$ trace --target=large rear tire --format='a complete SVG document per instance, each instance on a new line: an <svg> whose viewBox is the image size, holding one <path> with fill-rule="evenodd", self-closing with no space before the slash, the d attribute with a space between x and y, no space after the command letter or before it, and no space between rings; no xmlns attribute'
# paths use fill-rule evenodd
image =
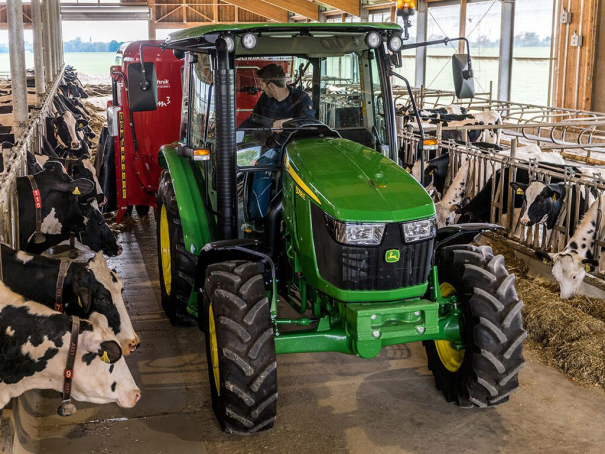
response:
<svg viewBox="0 0 605 454"><path fill-rule="evenodd" d="M440 252L437 262L440 282L444 291L456 291L464 317L462 328L466 349L460 353L446 341L423 341L427 353L428 365L434 376L437 388L443 392L448 402L454 402L463 407L485 407L504 403L518 387L518 374L525 364L522 352L522 345L527 335L522 325L521 310L523 303L519 300L515 287L515 276L508 273L504 265L504 257L500 255L494 256L490 246L448 246Z"/></svg>
<svg viewBox="0 0 605 454"><path fill-rule="evenodd" d="M188 312L187 307L193 286L197 263L197 256L188 252L185 247L183 233L175 194L169 172L165 170L161 176L158 192L157 240L158 248L158 265L159 269L162 307L173 325L178 326L194 326L198 324Z"/></svg>
<svg viewBox="0 0 605 454"><path fill-rule="evenodd" d="M210 265L207 269L203 295L203 308L208 369L213 408L223 431L235 434L251 434L272 428L277 414L277 368L273 328L270 313L270 302L266 295L262 274L260 274L256 263L241 261L230 261Z"/></svg>

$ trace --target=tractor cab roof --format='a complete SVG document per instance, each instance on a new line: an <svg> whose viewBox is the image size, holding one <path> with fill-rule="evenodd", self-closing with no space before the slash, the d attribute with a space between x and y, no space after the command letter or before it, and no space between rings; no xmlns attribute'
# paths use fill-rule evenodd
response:
<svg viewBox="0 0 605 454"><path fill-rule="evenodd" d="M340 35L363 34L372 31L380 32L386 39L386 35L401 35L403 27L394 23L321 23L259 23L237 24L217 24L200 26L178 31L169 35L164 44L171 46L188 47L195 48L214 47L215 40L220 36L230 35L235 36L241 36L247 33L254 33L264 37L273 37L277 39L304 36L322 38Z"/></svg>

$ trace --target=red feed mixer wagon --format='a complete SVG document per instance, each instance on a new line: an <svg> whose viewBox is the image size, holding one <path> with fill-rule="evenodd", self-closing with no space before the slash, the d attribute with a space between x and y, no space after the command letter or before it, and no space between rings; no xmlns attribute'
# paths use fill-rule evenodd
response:
<svg viewBox="0 0 605 454"><path fill-rule="evenodd" d="M162 41L137 41L122 45L116 55L116 65L111 67L112 89L112 100L107 103L108 134L98 169L108 201L105 211L118 210L116 219L118 224L134 205L139 214L146 214L150 207L156 207L156 195L162 170L158 162L158 153L162 145L178 142L180 134L181 113L183 109L182 86L182 71L184 60L176 57L172 50L161 49ZM249 116L262 93L257 75L257 70L270 63L276 63L283 67L290 81L294 71L292 59L252 59L236 61L238 84L242 89L236 94L237 103L236 121L238 125ZM139 68L141 51L144 63L154 63L157 83L157 110L131 112L129 108L128 88L129 78L129 67L134 63L134 67Z"/></svg>

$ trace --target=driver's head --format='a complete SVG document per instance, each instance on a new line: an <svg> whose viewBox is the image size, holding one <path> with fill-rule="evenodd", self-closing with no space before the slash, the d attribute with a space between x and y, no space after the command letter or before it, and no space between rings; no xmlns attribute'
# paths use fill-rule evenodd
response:
<svg viewBox="0 0 605 454"><path fill-rule="evenodd" d="M270 98L274 98L277 92L286 88L286 78L285 73L282 67L276 64L270 64L257 71L257 74L260 80L262 91Z"/></svg>

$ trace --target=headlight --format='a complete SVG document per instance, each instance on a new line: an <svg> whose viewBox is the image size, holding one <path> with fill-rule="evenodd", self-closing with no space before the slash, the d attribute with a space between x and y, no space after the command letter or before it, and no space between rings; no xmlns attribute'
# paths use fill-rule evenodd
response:
<svg viewBox="0 0 605 454"><path fill-rule="evenodd" d="M403 43L401 37L397 36L392 36L388 41L388 48L393 52L398 52L401 50Z"/></svg>
<svg viewBox="0 0 605 454"><path fill-rule="evenodd" d="M437 228L436 223L436 218L432 218L404 223L402 225L403 234L406 242L407 243L415 242L435 237Z"/></svg>
<svg viewBox="0 0 605 454"><path fill-rule="evenodd" d="M256 45L257 41L257 39L255 35L251 33L246 33L241 39L241 43L244 48L248 50L249 50L253 49Z"/></svg>
<svg viewBox="0 0 605 454"><path fill-rule="evenodd" d="M346 223L338 221L326 215L326 220L328 228L332 236L338 243L349 245L366 245L375 246L380 245L385 228L385 223Z"/></svg>
<svg viewBox="0 0 605 454"><path fill-rule="evenodd" d="M379 47L382 42L382 39L379 33L375 32L371 32L366 35L365 41L366 45L371 48L375 48Z"/></svg>
<svg viewBox="0 0 605 454"><path fill-rule="evenodd" d="M225 40L227 47L227 51L232 53L235 48L235 43L233 37L229 36L223 36L224 41Z"/></svg>

